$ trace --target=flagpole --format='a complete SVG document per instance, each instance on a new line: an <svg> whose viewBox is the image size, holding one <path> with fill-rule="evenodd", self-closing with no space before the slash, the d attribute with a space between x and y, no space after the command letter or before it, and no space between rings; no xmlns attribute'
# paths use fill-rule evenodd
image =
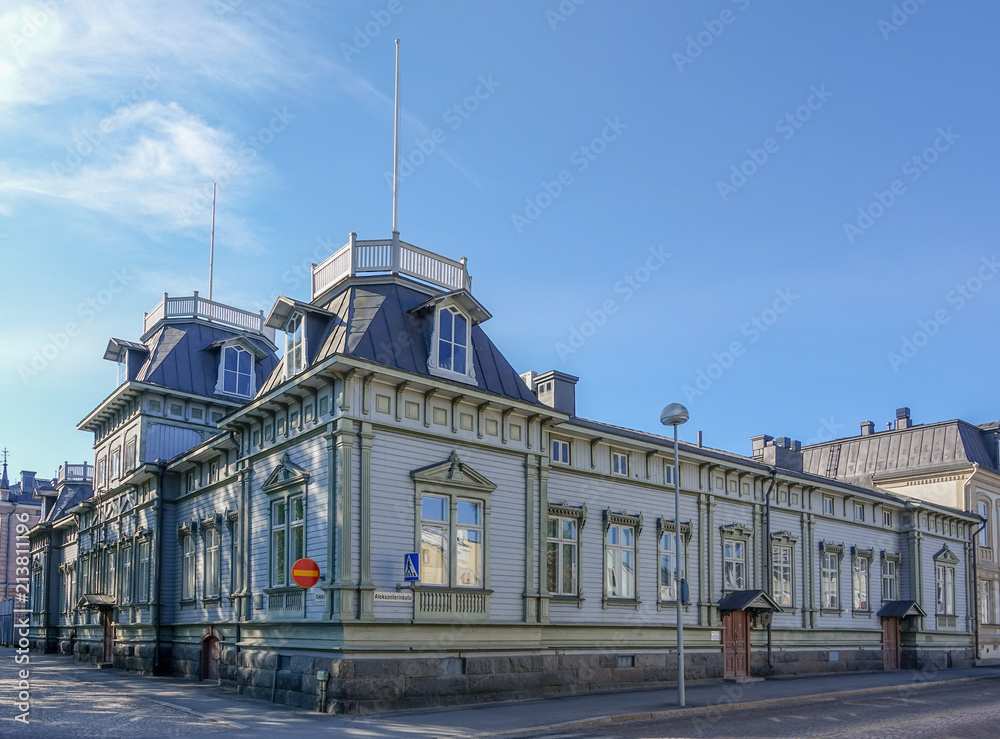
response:
<svg viewBox="0 0 1000 739"><path fill-rule="evenodd" d="M394 103L395 111L394 136L394 158L393 181L393 199L392 230L394 235L398 233L398 196L399 174L399 140L400 118L400 69L399 64L400 40L396 38L395 77L395 99Z"/></svg>
<svg viewBox="0 0 1000 739"><path fill-rule="evenodd" d="M211 302L213 296L214 260L214 237L215 223L216 201L216 183L213 183L213 194L212 217L210 244L210 261L209 284L208 297Z"/></svg>

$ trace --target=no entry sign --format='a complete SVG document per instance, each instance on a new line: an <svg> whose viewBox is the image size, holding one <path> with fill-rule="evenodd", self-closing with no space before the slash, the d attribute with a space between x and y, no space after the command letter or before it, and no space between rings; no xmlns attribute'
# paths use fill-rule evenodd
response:
<svg viewBox="0 0 1000 739"><path fill-rule="evenodd" d="M296 561L292 567L292 579L295 584L303 588L310 588L317 584L320 578L320 573L318 564L314 560L307 558L303 558Z"/></svg>

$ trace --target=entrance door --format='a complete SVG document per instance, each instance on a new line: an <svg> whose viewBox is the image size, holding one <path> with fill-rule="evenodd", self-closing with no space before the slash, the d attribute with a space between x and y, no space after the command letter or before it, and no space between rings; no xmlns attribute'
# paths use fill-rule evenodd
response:
<svg viewBox="0 0 1000 739"><path fill-rule="evenodd" d="M882 645L884 664L884 670L897 670L900 666L899 644L900 640L900 620L897 618L884 618L882 622Z"/></svg>
<svg viewBox="0 0 1000 739"><path fill-rule="evenodd" d="M220 677L220 671L221 645L219 639L213 635L204 639L202 643L202 678L207 679L218 680Z"/></svg>
<svg viewBox="0 0 1000 739"><path fill-rule="evenodd" d="M115 629L113 621L112 612L110 609L101 609L101 623L103 627L103 640L102 663L113 663L113 649L115 633Z"/></svg>
<svg viewBox="0 0 1000 739"><path fill-rule="evenodd" d="M729 678L747 677L749 673L750 649L749 614L745 611L732 611L723 616L723 637L724 677Z"/></svg>

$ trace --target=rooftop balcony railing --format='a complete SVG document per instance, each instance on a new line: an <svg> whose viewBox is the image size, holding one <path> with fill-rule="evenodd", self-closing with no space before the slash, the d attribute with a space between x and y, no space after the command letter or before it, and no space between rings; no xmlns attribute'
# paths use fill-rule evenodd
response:
<svg viewBox="0 0 1000 739"><path fill-rule="evenodd" d="M71 464L65 461L64 464L59 466L57 473L57 481L92 481L93 477L94 466L87 463L79 464Z"/></svg>
<svg viewBox="0 0 1000 739"><path fill-rule="evenodd" d="M397 274L407 276L449 291L463 289L471 290L471 278L468 273L466 257L458 261L446 258L402 241L396 238L385 240L357 240L355 233L351 233L349 242L319 265L312 264L312 300L350 277L366 274Z"/></svg>
<svg viewBox="0 0 1000 739"><path fill-rule="evenodd" d="M143 338L163 320L175 318L196 318L219 324L226 327L257 334L266 338L273 344L275 340L275 329L265 326L264 321L265 317L263 311L255 313L236 308L200 297L197 290L192 296L180 297L169 297L167 293L163 293L163 299L149 312L144 314L144 323Z"/></svg>

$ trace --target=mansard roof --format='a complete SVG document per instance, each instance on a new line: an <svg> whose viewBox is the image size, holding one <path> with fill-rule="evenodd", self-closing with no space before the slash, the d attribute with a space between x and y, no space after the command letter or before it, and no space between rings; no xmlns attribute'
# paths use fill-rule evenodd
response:
<svg viewBox="0 0 1000 739"><path fill-rule="evenodd" d="M976 464L985 469L997 471L995 432L991 429L984 429L959 420L920 425L831 441L803 448L804 472L870 485L879 481L919 473L929 473L970 466Z"/></svg>
<svg viewBox="0 0 1000 739"><path fill-rule="evenodd" d="M137 381L189 393L212 397L216 396L215 388L218 381L219 363L218 346L224 341L236 338L253 345L257 350L257 360L254 364L258 388L278 363L277 356L262 339L193 321L189 323L164 324L145 343L149 353L133 379ZM226 395L217 395L221 398L232 399Z"/></svg>
<svg viewBox="0 0 1000 739"><path fill-rule="evenodd" d="M432 376L427 368L434 312L413 310L428 303L428 291L408 286L402 279L350 284L323 306L300 304L311 309L306 316L306 347L308 367L336 355L357 358L426 377ZM473 325L471 331L476 384L480 390L535 405L539 402L503 355L478 325ZM258 396L267 394L285 382L284 369L280 363L260 387ZM284 312L296 302L279 297ZM466 387L456 382L456 387Z"/></svg>
<svg viewBox="0 0 1000 739"><path fill-rule="evenodd" d="M45 517L46 522L54 522L64 517L69 510L79 503L93 497L93 489L92 484L85 482L69 483L63 486L54 505Z"/></svg>

